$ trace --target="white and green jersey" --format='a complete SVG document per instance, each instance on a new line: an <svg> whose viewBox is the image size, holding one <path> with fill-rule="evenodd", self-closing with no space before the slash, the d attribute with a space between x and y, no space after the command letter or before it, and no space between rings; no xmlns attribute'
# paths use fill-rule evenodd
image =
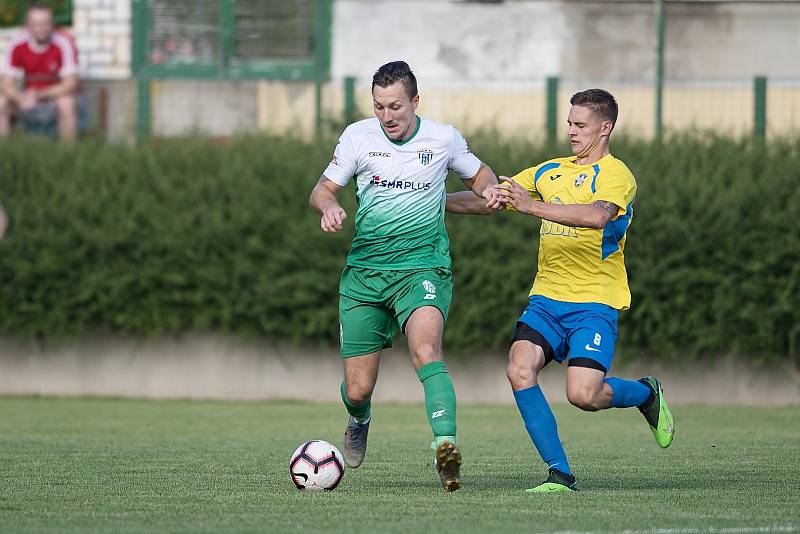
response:
<svg viewBox="0 0 800 534"><path fill-rule="evenodd" d="M472 154L460 132L452 126L418 118L416 132L406 141L392 141L385 134L377 118L371 118L350 125L343 131L331 160L323 176L343 187L354 177L358 209L355 220L355 234L347 260L347 265L385 270L402 270L450 266L449 241L444 224L446 176L451 168L463 181L477 175L481 161Z"/></svg>

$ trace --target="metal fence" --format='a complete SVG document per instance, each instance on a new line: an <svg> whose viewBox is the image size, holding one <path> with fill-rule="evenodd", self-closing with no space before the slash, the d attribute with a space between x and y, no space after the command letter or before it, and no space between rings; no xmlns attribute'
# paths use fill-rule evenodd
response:
<svg viewBox="0 0 800 534"><path fill-rule="evenodd" d="M675 80L667 80L663 83L661 110L657 109L657 91L652 83L614 80L551 77L544 80L525 83L485 85L461 84L421 88L420 111L433 118L455 124L465 129L488 128L529 137L554 139L565 135L570 96L576 92L593 87L605 88L614 94L621 107L617 131L628 136L650 138L668 132L691 130L710 131L722 136L739 137L752 135L758 137L795 135L800 133L800 79L769 79L763 75L750 78ZM343 80L340 91L329 89L332 94L341 95L341 103L326 99L326 108L333 117L341 117L341 122L347 123L370 114L370 98L367 81L348 77Z"/></svg>

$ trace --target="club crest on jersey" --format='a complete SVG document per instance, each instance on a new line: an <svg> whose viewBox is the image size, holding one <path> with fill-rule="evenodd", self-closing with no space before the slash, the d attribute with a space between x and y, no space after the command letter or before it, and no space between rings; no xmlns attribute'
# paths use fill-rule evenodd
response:
<svg viewBox="0 0 800 534"><path fill-rule="evenodd" d="M418 157L420 162L423 166L427 166L432 160L434 152L429 148L425 148L418 151Z"/></svg>
<svg viewBox="0 0 800 534"><path fill-rule="evenodd" d="M424 280L422 284L424 289L428 293L423 297L425 301L426 300L432 300L436 298L436 287L432 282L428 280Z"/></svg>
<svg viewBox="0 0 800 534"><path fill-rule="evenodd" d="M575 180L575 187L579 187L585 182L588 177L588 175L584 173L581 173Z"/></svg>

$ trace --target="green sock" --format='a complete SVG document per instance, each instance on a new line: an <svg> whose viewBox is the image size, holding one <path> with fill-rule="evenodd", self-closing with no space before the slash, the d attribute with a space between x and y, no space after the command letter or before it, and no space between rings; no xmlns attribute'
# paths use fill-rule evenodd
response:
<svg viewBox="0 0 800 534"><path fill-rule="evenodd" d="M456 397L452 382L443 361L435 361L421 367L417 372L420 381L424 389L426 412L437 444L446 439L455 443L456 425Z"/></svg>
<svg viewBox="0 0 800 534"><path fill-rule="evenodd" d="M361 404L356 405L351 403L347 397L345 391L345 385L343 381L340 388L342 400L349 414L353 416L359 423L365 424L371 419L371 399Z"/></svg>

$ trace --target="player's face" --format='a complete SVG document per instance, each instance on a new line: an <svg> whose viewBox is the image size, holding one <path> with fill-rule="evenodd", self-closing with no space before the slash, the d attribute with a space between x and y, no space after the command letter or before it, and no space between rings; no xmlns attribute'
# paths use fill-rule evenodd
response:
<svg viewBox="0 0 800 534"><path fill-rule="evenodd" d="M46 9L32 9L28 14L26 20L26 27L38 44L45 44L50 41L54 27L52 13Z"/></svg>
<svg viewBox="0 0 800 534"><path fill-rule="evenodd" d="M577 105L573 105L570 110L568 119L569 129L569 136L573 154L580 158L589 156L601 145L603 138L607 138L611 131L612 127L611 121L602 118L589 108Z"/></svg>
<svg viewBox="0 0 800 534"><path fill-rule="evenodd" d="M416 128L416 111L419 100L418 94L412 99L408 95L402 82L398 81L387 87L381 87L377 85L373 87L374 112L387 136L393 140L404 140L411 136Z"/></svg>

